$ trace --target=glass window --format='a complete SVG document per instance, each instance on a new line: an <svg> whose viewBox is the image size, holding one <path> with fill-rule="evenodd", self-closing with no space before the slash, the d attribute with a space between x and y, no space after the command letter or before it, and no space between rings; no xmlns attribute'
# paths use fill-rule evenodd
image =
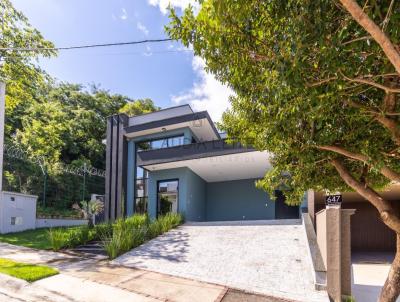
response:
<svg viewBox="0 0 400 302"><path fill-rule="evenodd" d="M159 139L161 140L157 140L151 141L151 149L156 149L167 148L168 146L168 139Z"/></svg>
<svg viewBox="0 0 400 302"><path fill-rule="evenodd" d="M157 207L157 215L164 215L168 213L178 213L178 186L179 180L171 180L169 181L160 181L158 184L158 189L157 196L158 194Z"/></svg>
<svg viewBox="0 0 400 302"><path fill-rule="evenodd" d="M148 150L153 149L159 149L178 146L182 145L185 143L185 139L183 135L182 136L178 136L166 138L151 140L143 142L138 143L138 151Z"/></svg>

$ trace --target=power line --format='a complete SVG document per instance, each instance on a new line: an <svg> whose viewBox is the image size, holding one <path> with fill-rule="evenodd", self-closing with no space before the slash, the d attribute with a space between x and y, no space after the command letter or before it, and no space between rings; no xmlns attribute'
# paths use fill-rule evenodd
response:
<svg viewBox="0 0 400 302"><path fill-rule="evenodd" d="M31 51L35 52L42 51L50 51L55 50L53 51L62 50L72 50L76 49L93 48L103 47L118 46L132 45L148 43L155 43L171 41L174 40L170 38L166 38L164 39L149 39L137 41L121 42L114 43L94 44L87 45L73 46L65 47L43 48L20 48L6 47L2 47L1 46L0 51L27 51L27 52Z"/></svg>

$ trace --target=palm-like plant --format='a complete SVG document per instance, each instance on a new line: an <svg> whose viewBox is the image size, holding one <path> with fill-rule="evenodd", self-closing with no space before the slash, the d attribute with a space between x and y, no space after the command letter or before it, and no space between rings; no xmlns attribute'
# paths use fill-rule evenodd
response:
<svg viewBox="0 0 400 302"><path fill-rule="evenodd" d="M84 218L84 219L88 219L88 223L89 227L93 227L95 223L95 216L103 212L104 210L104 204L102 201L98 200L92 200L90 201L81 201L80 204L76 203L73 204L72 208L76 210L81 212Z"/></svg>

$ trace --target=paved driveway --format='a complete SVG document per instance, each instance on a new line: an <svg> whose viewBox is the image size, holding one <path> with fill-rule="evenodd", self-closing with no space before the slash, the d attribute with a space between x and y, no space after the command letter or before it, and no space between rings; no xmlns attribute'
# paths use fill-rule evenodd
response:
<svg viewBox="0 0 400 302"><path fill-rule="evenodd" d="M381 289L384 284L389 272L391 264L394 258L394 253L375 253L354 253L352 256L352 293L356 300L357 301L370 302L374 302L378 299ZM400 302L400 297L395 301Z"/></svg>
<svg viewBox="0 0 400 302"><path fill-rule="evenodd" d="M118 264L194 279L215 283L259 293L301 301L328 301L325 292L316 292L313 285L310 259L308 258L306 238L303 226L299 224L270 225L274 222L251 222L246 225L235 223L208 223L186 224L159 237L117 258L114 262Z"/></svg>

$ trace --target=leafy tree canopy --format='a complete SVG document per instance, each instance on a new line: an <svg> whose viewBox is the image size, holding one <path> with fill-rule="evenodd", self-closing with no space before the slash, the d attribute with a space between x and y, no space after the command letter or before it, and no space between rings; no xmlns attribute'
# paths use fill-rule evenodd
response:
<svg viewBox="0 0 400 302"><path fill-rule="evenodd" d="M128 115L128 116L132 116L144 114L153 112L160 109L159 107L155 106L153 101L148 98L144 98L146 99L138 99L131 102L125 104L119 111L120 113L124 113Z"/></svg>
<svg viewBox="0 0 400 302"><path fill-rule="evenodd" d="M399 117L400 69L399 36L400 26L400 2L392 0L284 0L263 1L251 0L235 1L203 0L199 12L196 16L190 7L180 16L171 8L171 21L166 30L172 38L179 39L187 46L192 45L195 53L205 59L207 68L220 80L233 88L237 95L231 99L232 108L223 115L222 129L226 130L231 138L270 152L272 167L257 184L271 193L277 188L285 189L288 204L299 204L305 191L309 189L332 192L354 190L376 207L383 222L397 233L397 252L379 299L380 302L395 301L400 293L400 214L393 205L375 190L381 189L393 181L400 183L400 122Z"/></svg>
<svg viewBox="0 0 400 302"><path fill-rule="evenodd" d="M298 204L307 189L341 191L349 189L332 164L331 160L338 157L353 176L378 189L386 185L391 180L379 173L382 167L387 166L396 171L400 170L395 136L377 117L398 110L398 103L385 101L388 90L378 86L391 87L397 86L398 75L379 46L337 1L326 0L254 1L226 1L208 0L202 2L201 10L196 16L190 8L180 17L171 9L171 22L167 29L170 36L183 42L186 46L193 45L194 53L206 59L207 67L219 80L230 85L238 95L232 99L232 108L224 114L222 126L232 138L238 138L243 142L271 152L273 168L258 184L271 192L284 184L292 189L286 193L288 204ZM399 38L400 4L396 2L389 12L390 1L369 1L364 8L374 21L381 26L395 44ZM344 156L322 147L339 147L344 150L366 156L367 160L362 161ZM291 178L287 177L281 172L290 172ZM397 123L397 118L390 118Z"/></svg>
<svg viewBox="0 0 400 302"><path fill-rule="evenodd" d="M18 143L30 154L43 157L49 163L54 163L59 161L80 165L84 162L99 168L105 168L104 158L105 147L101 140L105 138L106 126L106 117L120 112L125 112L130 115L135 115L151 112L159 109L150 99L136 100L117 94L113 94L94 85L87 87L80 85L65 83L59 83L37 66L36 62L39 56L50 57L57 55L55 51L45 50L38 52L32 52L12 50L0 50L0 57L4 65L0 69L0 78L6 82L6 123L5 138L8 142L13 141ZM55 46L44 38L38 30L32 27L25 16L14 8L9 0L5 0L0 2L0 16L2 16L0 48L50 48Z"/></svg>

